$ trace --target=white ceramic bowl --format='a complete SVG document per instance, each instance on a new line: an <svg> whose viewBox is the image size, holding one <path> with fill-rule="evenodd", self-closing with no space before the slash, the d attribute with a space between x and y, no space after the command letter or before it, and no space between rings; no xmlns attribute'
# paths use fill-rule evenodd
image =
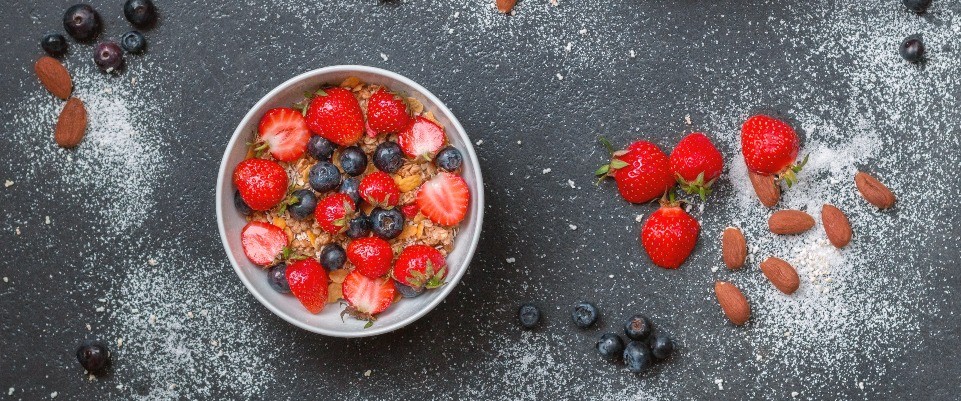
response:
<svg viewBox="0 0 961 401"><path fill-rule="evenodd" d="M386 70L365 66L343 65L322 68L299 75L278 86L257 102L238 125L227 146L221 163L216 190L216 208L220 235L228 257L237 275L254 297L275 314L294 325L313 332L336 337L363 337L386 333L411 323L435 308L456 286L466 271L477 246L481 230L484 208L484 195L481 171L470 141L462 126L448 108L430 92L408 78ZM239 233L247 221L233 206L234 186L232 182L232 174L236 165L244 159L247 150L246 143L252 136L262 115L273 107L287 107L303 98L305 92L314 90L324 84L338 84L351 75L369 83L384 85L418 99L436 118L445 129L450 143L462 152L464 159L462 176L470 187L471 199L467 216L459 227L452 252L447 257L449 271L446 284L438 289L428 291L416 298L403 300L377 316L377 321L369 328L363 328L366 322L347 317L342 321L339 315L344 306L329 303L319 315L310 314L293 296L276 293L269 285L266 272L246 259L242 249Z"/></svg>

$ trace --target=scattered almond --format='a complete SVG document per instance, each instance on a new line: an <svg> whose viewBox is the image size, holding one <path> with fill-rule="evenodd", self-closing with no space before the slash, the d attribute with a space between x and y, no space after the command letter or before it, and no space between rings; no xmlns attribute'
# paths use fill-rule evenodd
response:
<svg viewBox="0 0 961 401"><path fill-rule="evenodd" d="M722 258L726 266L730 269L737 269L743 266L747 255L746 239L740 229L732 227L727 227L722 234Z"/></svg>
<svg viewBox="0 0 961 401"><path fill-rule="evenodd" d="M775 287L782 292L789 295L794 293L798 288L800 284L800 279L794 267L784 260L774 257L770 257L761 263L760 268L762 272Z"/></svg>
<svg viewBox="0 0 961 401"><path fill-rule="evenodd" d="M789 235L803 233L811 228L816 224L814 218L805 212L797 210L781 210L773 213L769 219L768 223L770 231L776 234Z"/></svg>
<svg viewBox="0 0 961 401"><path fill-rule="evenodd" d="M343 283L346 277L349 273L349 270L342 268L334 270L329 273L329 278L332 282L337 283Z"/></svg>
<svg viewBox="0 0 961 401"><path fill-rule="evenodd" d="M867 173L859 171L855 176L855 183L857 188L863 197L870 203L880 209L887 209L893 207L896 201L895 195L890 190L890 189L874 177Z"/></svg>
<svg viewBox="0 0 961 401"><path fill-rule="evenodd" d="M518 0L496 0L496 6L498 10L502 13L507 14L511 12L517 1Z"/></svg>
<svg viewBox="0 0 961 401"><path fill-rule="evenodd" d="M773 175L762 175L748 171L749 177L756 194L763 205L769 208L774 207L778 202L780 198L780 189Z"/></svg>
<svg viewBox="0 0 961 401"><path fill-rule="evenodd" d="M59 98L65 100L69 98L72 92L72 80L66 68L57 60L48 56L42 56L35 64L35 72L41 83L50 93Z"/></svg>
<svg viewBox="0 0 961 401"><path fill-rule="evenodd" d="M328 287L328 297L327 302L328 304L337 302L343 298L342 287L342 283L335 282L331 282Z"/></svg>
<svg viewBox="0 0 961 401"><path fill-rule="evenodd" d="M733 283L722 281L716 281L715 286L715 291L718 302L727 318L735 325L742 325L748 321L750 317L750 306L741 291Z"/></svg>
<svg viewBox="0 0 961 401"><path fill-rule="evenodd" d="M833 245L838 248L843 248L849 243L852 237L852 228L845 214L838 208L830 204L824 204L821 213L821 217L825 232L828 238Z"/></svg>
<svg viewBox="0 0 961 401"><path fill-rule="evenodd" d="M66 103L61 111L55 128L54 137L57 144L64 148L72 148L78 145L84 137L87 124L87 114L83 102L76 98L70 98Z"/></svg>

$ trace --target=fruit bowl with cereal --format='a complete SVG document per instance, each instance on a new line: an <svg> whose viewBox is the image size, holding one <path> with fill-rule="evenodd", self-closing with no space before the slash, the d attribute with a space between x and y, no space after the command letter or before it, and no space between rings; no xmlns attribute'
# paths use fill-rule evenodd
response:
<svg viewBox="0 0 961 401"><path fill-rule="evenodd" d="M481 172L469 138L451 111L429 91L403 76L381 69L362 66L334 66L311 71L291 79L269 92L248 112L235 131L222 158L217 187L217 210L220 235L232 266L249 291L272 312L296 326L322 334L340 337L362 337L385 333L407 325L435 308L462 278L477 246L482 225L484 198Z"/></svg>

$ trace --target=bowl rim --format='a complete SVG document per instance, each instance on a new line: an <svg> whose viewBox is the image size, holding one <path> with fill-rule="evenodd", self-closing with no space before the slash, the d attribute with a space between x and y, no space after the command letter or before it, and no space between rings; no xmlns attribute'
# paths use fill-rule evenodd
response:
<svg viewBox="0 0 961 401"><path fill-rule="evenodd" d="M430 91L407 77L391 71L375 67L359 65L334 65L311 70L292 77L271 90L252 106L238 124L225 148L218 173L215 202L218 228L224 250L236 275L240 278L249 293L270 311L284 320L302 329L316 333L333 337L350 338L369 337L393 331L406 326L427 314L442 302L459 283L471 263L480 239L483 223L485 204L482 172L471 141L465 130L451 110ZM254 289L253 285L244 274L240 265L233 255L229 244L224 221L224 189L225 179L229 176L227 162L231 152L245 133L245 128L255 116L255 111L261 108L281 92L294 85L326 74L343 72L352 73L365 73L380 76L390 81L396 81L408 86L425 98L449 119L453 129L463 140L466 153L465 162L469 162L476 173L477 189L472 198L477 206L474 218L477 223L472 232L460 231L457 235L469 235L470 239L463 268L458 270L440 290L441 294L425 306L408 317L393 324L380 326L376 325L360 332L347 332L335 331L309 325L296 319L270 302Z"/></svg>

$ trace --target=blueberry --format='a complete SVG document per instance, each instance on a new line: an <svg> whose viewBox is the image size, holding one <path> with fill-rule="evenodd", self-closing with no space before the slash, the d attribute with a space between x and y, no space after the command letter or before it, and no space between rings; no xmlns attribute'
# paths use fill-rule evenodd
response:
<svg viewBox="0 0 961 401"><path fill-rule="evenodd" d="M441 150L437 155L435 159L435 163L437 167L447 171L455 171L462 165L463 159L460 151L453 147L449 146Z"/></svg>
<svg viewBox="0 0 961 401"><path fill-rule="evenodd" d="M631 341L625 346L623 353L623 359L629 371L633 373L640 373L647 369L651 363L651 352L645 343L638 341Z"/></svg>
<svg viewBox="0 0 961 401"><path fill-rule="evenodd" d="M627 320L624 327L624 331L629 339L643 341L652 333L652 323L646 316L637 314Z"/></svg>
<svg viewBox="0 0 961 401"><path fill-rule="evenodd" d="M65 37L63 35L56 33L51 33L44 36L41 41L41 48L49 55L53 57L60 57L67 53L68 48L68 44Z"/></svg>
<svg viewBox="0 0 961 401"><path fill-rule="evenodd" d="M77 359L82 366L87 372L96 373L104 369L110 360L110 352L105 343L93 340L85 340L79 347L76 352Z"/></svg>
<svg viewBox="0 0 961 401"><path fill-rule="evenodd" d="M361 202L361 198L359 194L359 189L360 179L356 177L349 177L344 179L342 185L341 183L340 192L346 194L352 199L353 199L356 205Z"/></svg>
<svg viewBox="0 0 961 401"><path fill-rule="evenodd" d="M671 338L664 334L654 334L650 344L651 353L656 360L662 360L667 358L674 352L674 344Z"/></svg>
<svg viewBox="0 0 961 401"><path fill-rule="evenodd" d="M930 6L933 0L902 0L902 4L910 10L918 14L923 14Z"/></svg>
<svg viewBox="0 0 961 401"><path fill-rule="evenodd" d="M572 313L572 318L574 322L578 327L585 328L589 327L597 321L598 315L598 310L594 305L588 302L580 302L574 306Z"/></svg>
<svg viewBox="0 0 961 401"><path fill-rule="evenodd" d="M139 27L149 27L155 22L157 17L156 10L151 0L127 0L124 6L124 17L133 25Z"/></svg>
<svg viewBox="0 0 961 401"><path fill-rule="evenodd" d="M378 145L373 154L373 164L380 170L389 173L393 173L400 169L404 162L404 156L400 146L395 142L387 141Z"/></svg>
<svg viewBox="0 0 961 401"><path fill-rule="evenodd" d="M350 238L354 239L366 237L370 234L370 226L371 228L370 218L362 212L359 212L356 217L350 220L348 227L345 234Z"/></svg>
<svg viewBox="0 0 961 401"><path fill-rule="evenodd" d="M414 298L418 296L423 293L423 288L418 289L418 288L411 287L400 283L395 281L395 287L400 294L405 298Z"/></svg>
<svg viewBox="0 0 961 401"><path fill-rule="evenodd" d="M302 189L296 191L291 194L295 201L286 208L293 217L299 220L304 220L313 214L317 204L317 200L313 191L309 189Z"/></svg>
<svg viewBox="0 0 961 401"><path fill-rule="evenodd" d="M901 57L910 62L917 63L924 60L925 51L925 47L922 40L916 37L909 37L902 42L899 50Z"/></svg>
<svg viewBox="0 0 961 401"><path fill-rule="evenodd" d="M361 174L366 170L368 161L366 155L360 147L356 146L352 146L344 149L340 155L340 164L345 173L351 176L357 176Z"/></svg>
<svg viewBox="0 0 961 401"><path fill-rule="evenodd" d="M327 139L317 135L312 135L309 140L307 146L307 152L313 157L319 161L330 161L331 158L336 148L335 144Z"/></svg>
<svg viewBox="0 0 961 401"><path fill-rule="evenodd" d="M396 208L387 209L379 208L374 208L370 215L370 220L371 228L375 235L388 240L395 238L403 231L405 220L404 215Z"/></svg>
<svg viewBox="0 0 961 401"><path fill-rule="evenodd" d="M342 246L338 244L328 244L322 249L320 257L320 262L322 266L329 270L336 270L341 268L344 264L346 260L346 253Z"/></svg>
<svg viewBox="0 0 961 401"><path fill-rule="evenodd" d="M335 165L327 161L320 161L312 166L309 172L308 180L311 187L318 192L327 192L336 189L341 183L341 173Z"/></svg>
<svg viewBox="0 0 961 401"><path fill-rule="evenodd" d="M95 39L102 29L102 25L100 17L96 10L91 6L87 4L77 4L68 8L65 12L63 18L63 24L64 28L69 35L78 41L83 42L89 42Z"/></svg>
<svg viewBox="0 0 961 401"><path fill-rule="evenodd" d="M541 314L538 308L531 304L524 304L520 306L518 313L518 318L522 327L526 329L532 329L538 324L540 320Z"/></svg>
<svg viewBox="0 0 961 401"><path fill-rule="evenodd" d="M120 46L115 42L110 41L98 44L94 50L94 60L97 66L103 71L109 73L118 72L123 68L124 64L123 52Z"/></svg>
<svg viewBox="0 0 961 401"><path fill-rule="evenodd" d="M147 43L145 36L141 33L137 31L129 31L121 36L120 42L123 49L129 53L134 54L140 54L146 49Z"/></svg>
<svg viewBox="0 0 961 401"><path fill-rule="evenodd" d="M287 265L284 263L280 263L273 266L268 270L268 280L271 287L280 294L290 294L291 292L288 280L287 281L286 273Z"/></svg>
<svg viewBox="0 0 961 401"><path fill-rule="evenodd" d="M234 196L234 203L235 207L241 214L246 215L250 215L253 211L246 203L242 198L240 194L239 190L236 190Z"/></svg>
<svg viewBox="0 0 961 401"><path fill-rule="evenodd" d="M608 360L615 360L622 355L625 346L623 341L616 333L606 333L601 336L595 344L595 347L602 357Z"/></svg>

